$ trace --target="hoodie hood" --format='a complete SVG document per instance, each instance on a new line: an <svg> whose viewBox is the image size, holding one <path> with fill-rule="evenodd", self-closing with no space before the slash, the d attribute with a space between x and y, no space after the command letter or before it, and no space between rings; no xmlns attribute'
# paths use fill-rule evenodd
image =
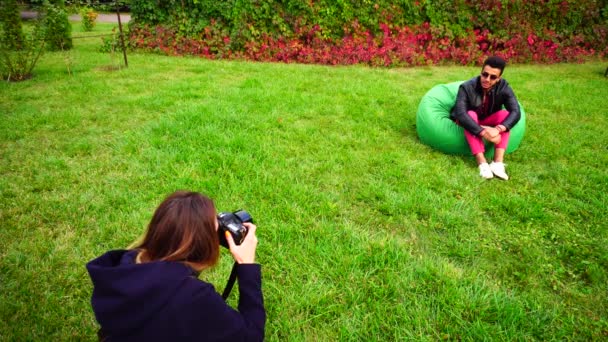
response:
<svg viewBox="0 0 608 342"><path fill-rule="evenodd" d="M138 264L134 263L138 251L116 250L107 253L89 262L86 266L94 286L91 303L97 320L106 332L111 335L115 334L119 335L137 330L155 314L161 310L187 280L194 276L192 269L182 263L161 261Z"/></svg>

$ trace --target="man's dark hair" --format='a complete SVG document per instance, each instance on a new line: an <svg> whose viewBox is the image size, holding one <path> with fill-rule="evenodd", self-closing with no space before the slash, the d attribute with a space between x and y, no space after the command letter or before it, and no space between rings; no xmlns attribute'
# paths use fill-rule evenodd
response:
<svg viewBox="0 0 608 342"><path fill-rule="evenodd" d="M482 69L487 65L488 65L493 68L497 68L501 70L501 76L503 72L506 65L506 61L502 58L497 56L491 56L493 57L488 57L484 62Z"/></svg>

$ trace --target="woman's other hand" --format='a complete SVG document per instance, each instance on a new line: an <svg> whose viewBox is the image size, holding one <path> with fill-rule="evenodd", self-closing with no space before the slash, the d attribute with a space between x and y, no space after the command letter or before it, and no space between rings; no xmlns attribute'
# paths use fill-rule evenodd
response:
<svg viewBox="0 0 608 342"><path fill-rule="evenodd" d="M257 227L253 223L246 222L242 224L248 229L248 233L243 241L240 245L236 245L230 233L229 232L225 232L227 242L231 253L236 262L240 264L250 264L255 263L255 254L258 242L257 236L255 235Z"/></svg>

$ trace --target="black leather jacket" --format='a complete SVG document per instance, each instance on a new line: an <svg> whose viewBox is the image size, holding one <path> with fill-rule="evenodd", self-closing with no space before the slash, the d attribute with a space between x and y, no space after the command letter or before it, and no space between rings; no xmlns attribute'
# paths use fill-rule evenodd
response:
<svg viewBox="0 0 608 342"><path fill-rule="evenodd" d="M480 80L480 75L461 84L459 88L455 105L451 112L451 119L455 121L466 130L475 135L479 135L483 129L480 125L475 122L466 112L472 110L478 112L478 119L481 120L490 115L500 110L504 107L510 113L501 124L506 127L507 131L511 129L520 120L521 114L519 104L513 91L506 80L502 79L491 88L488 94L489 98L489 110L485 113L482 105L483 93Z"/></svg>

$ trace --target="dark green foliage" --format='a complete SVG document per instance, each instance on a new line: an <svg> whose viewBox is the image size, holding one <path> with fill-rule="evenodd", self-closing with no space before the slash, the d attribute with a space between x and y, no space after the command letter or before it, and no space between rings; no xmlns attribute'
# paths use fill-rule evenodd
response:
<svg viewBox="0 0 608 342"><path fill-rule="evenodd" d="M87 6L91 7L96 10L102 12L115 12L117 6L116 2L118 2L118 7L119 11L124 12L129 11L129 6L130 0L123 1L107 0L96 1L80 0L79 3L83 6ZM76 1L72 1L73 4Z"/></svg>
<svg viewBox="0 0 608 342"><path fill-rule="evenodd" d="M146 0L142 1L133 1L130 6L131 10L131 17L139 18L138 22L144 24L156 25L160 24L167 25L179 29L183 34L200 32L214 20L230 25L235 7L238 8L238 1L232 0L221 1L209 0L191 1L193 0L169 0L163 1Z"/></svg>
<svg viewBox="0 0 608 342"><path fill-rule="evenodd" d="M66 10L64 0L54 0L51 2L45 2L44 8L45 10L45 18L47 46L49 50L54 51L71 49L73 45L71 34L72 27L68 19L68 14Z"/></svg>
<svg viewBox="0 0 608 342"><path fill-rule="evenodd" d="M2 26L2 34L0 38L0 44L2 44L4 49L14 50L18 50L22 48L24 40L24 36L22 30L19 9L15 0L0 0L0 26Z"/></svg>
<svg viewBox="0 0 608 342"><path fill-rule="evenodd" d="M117 3L118 1L118 7L121 12L125 12L129 11L129 4L132 0L93 0L69 0L66 4L67 6L74 7L77 9L80 7L90 7L100 12L116 12ZM46 0L30 0L28 1L20 1L25 5L31 7L37 7L43 5Z"/></svg>

